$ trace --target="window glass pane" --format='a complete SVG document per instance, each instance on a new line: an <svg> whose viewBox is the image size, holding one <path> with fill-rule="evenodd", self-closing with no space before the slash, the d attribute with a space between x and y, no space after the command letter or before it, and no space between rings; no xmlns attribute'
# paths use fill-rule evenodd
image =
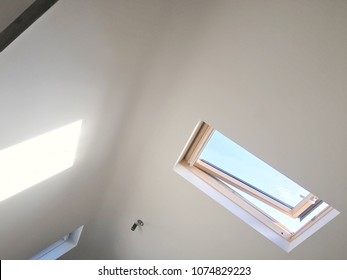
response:
<svg viewBox="0 0 347 280"><path fill-rule="evenodd" d="M213 165L227 173L233 177L245 183L254 189L261 192L283 204L293 209L301 200L309 194L309 192L279 172L241 147L217 131L215 131L205 148L200 158L200 159Z"/></svg>
<svg viewBox="0 0 347 280"><path fill-rule="evenodd" d="M324 202L320 205L300 222L300 218L293 218L276 209L246 193L230 185L223 182L235 192L242 196L248 202L249 202L268 216L275 220L287 228L290 232L294 233L298 231L302 227L307 224L310 220L319 214L330 205Z"/></svg>

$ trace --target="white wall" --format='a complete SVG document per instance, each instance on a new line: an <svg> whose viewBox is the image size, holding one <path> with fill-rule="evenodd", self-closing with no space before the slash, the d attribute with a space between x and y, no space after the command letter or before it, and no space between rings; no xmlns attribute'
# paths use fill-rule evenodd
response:
<svg viewBox="0 0 347 280"><path fill-rule="evenodd" d="M126 259L201 259L253 259L257 258L280 259L327 259L346 258L347 251L345 214L347 209L346 199L347 119L346 71L347 63L347 3L340 1L183 1L176 1L172 11L174 15L164 34L155 57L149 64L148 71L141 81L131 105L114 159L112 175L102 208L94 225L94 233L81 244L90 249L88 257ZM172 171L172 167L195 125L199 119L205 120L246 148L336 207L342 214L288 255L222 208ZM140 231L130 232L130 225L140 217L146 224ZM85 257L76 250L70 257Z"/></svg>
<svg viewBox="0 0 347 280"><path fill-rule="evenodd" d="M25 258L81 224L87 224L79 246L64 258L121 259L255 259L259 258L284 259L347 258L345 213L347 209L346 199L347 119L346 71L347 63L347 3L342 1L197 1L164 1L160 0L136 1L74 1L60 0L56 5L0 55L0 87L1 91L0 126L3 135L0 142L2 148L78 118L85 120L77 162L73 169L0 204L0 258ZM207 121L241 145L330 203L343 213L288 255L232 215L174 172L172 167L195 125L201 119ZM130 231L131 224L140 217L146 225L139 231Z"/></svg>
<svg viewBox="0 0 347 280"><path fill-rule="evenodd" d="M105 181L108 170L107 160L111 150L116 150L118 128L122 127L123 113L127 113L127 102L143 73L145 62L151 59L151 53L155 44L158 31L161 27L155 25L156 19L162 17L160 7L150 9L142 16L146 3L121 1L60 1L0 54L0 132L0 150L76 120L83 119L82 133L78 153L74 167L5 201L0 203L0 258L5 259L28 258L67 233L84 223L86 231L100 203L100 199L104 194ZM113 96L110 104L107 96ZM138 29L139 23L144 28Z"/></svg>

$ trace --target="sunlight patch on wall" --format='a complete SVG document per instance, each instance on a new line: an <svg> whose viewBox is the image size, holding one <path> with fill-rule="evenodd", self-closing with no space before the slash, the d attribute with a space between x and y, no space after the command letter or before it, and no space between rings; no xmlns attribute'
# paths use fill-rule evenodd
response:
<svg viewBox="0 0 347 280"><path fill-rule="evenodd" d="M70 124L38 136L0 151L0 202L26 189L51 177L73 166L82 122L82 119Z"/></svg>

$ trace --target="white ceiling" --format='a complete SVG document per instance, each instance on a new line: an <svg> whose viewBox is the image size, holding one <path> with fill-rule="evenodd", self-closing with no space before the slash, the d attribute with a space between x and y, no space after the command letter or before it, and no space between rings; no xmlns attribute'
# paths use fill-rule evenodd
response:
<svg viewBox="0 0 347 280"><path fill-rule="evenodd" d="M36 0L0 0L0 32L3 30L10 24L26 9Z"/></svg>
<svg viewBox="0 0 347 280"><path fill-rule="evenodd" d="M0 150L11 145L76 120L83 119L81 139L75 166L67 171L0 203L0 259L28 258L81 225L85 225L79 246L64 258L81 259L347 259L347 225L345 217L347 210L347 171L347 82L346 78L347 58L347 1L295 1L167 0L127 1L61 0L0 54L0 132ZM335 207L341 214L326 226L288 254L242 222L173 171L173 166L198 120L204 120L254 154ZM139 218L146 224L139 231L131 232L130 227Z"/></svg>

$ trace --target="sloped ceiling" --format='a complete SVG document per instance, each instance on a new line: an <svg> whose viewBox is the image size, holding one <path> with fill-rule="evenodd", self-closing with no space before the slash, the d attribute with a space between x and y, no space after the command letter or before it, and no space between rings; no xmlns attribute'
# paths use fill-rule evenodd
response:
<svg viewBox="0 0 347 280"><path fill-rule="evenodd" d="M61 0L0 55L0 89L2 100L0 104L0 149L77 119L84 121L76 164L73 168L0 204L0 258L28 258L83 223L85 227L78 247L63 258L72 259L347 259L347 225L345 217L347 210L347 161L347 82L346 78L347 56L347 3L342 1L295 1L167 0L127 1ZM198 120L204 120L259 157L334 206L341 214L321 230L288 254L246 225L174 172L172 167ZM140 231L131 232L130 227L137 218L146 223Z"/></svg>

